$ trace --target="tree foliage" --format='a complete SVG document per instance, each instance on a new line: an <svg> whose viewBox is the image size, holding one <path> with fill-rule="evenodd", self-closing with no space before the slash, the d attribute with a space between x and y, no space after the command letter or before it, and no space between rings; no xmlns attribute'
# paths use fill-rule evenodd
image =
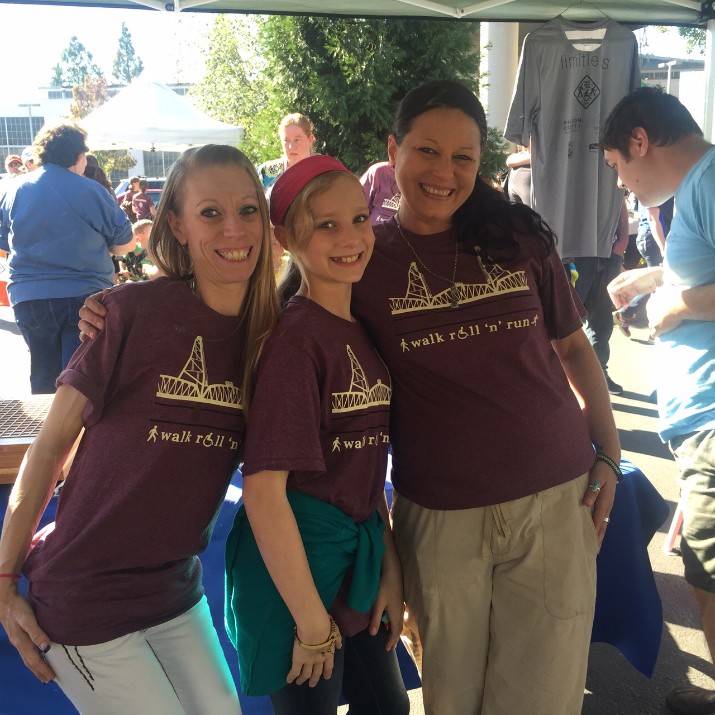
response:
<svg viewBox="0 0 715 715"><path fill-rule="evenodd" d="M104 77L95 77L87 76L80 85L72 87L73 100L69 107L70 117L76 120L84 118L92 111L106 102L109 97L107 90L107 83Z"/></svg>
<svg viewBox="0 0 715 715"><path fill-rule="evenodd" d="M245 136L240 148L257 162L264 156L274 156L277 126L280 109L271 105L272 97L267 88L264 72L266 64L254 50L255 41L261 21L258 17L218 15L204 51L206 73L202 81L193 86L191 93L201 108L215 119L244 127Z"/></svg>
<svg viewBox="0 0 715 715"><path fill-rule="evenodd" d="M317 150L337 155L356 172L385 157L386 141L397 102L410 89L426 79L457 78L474 89L477 83L478 57L475 40L476 25L463 22L275 16L241 18L217 16L205 53L206 75L192 92L204 110L217 119L241 125L246 133L241 148L257 163L276 157L282 152L276 130L282 115L298 111L310 117L316 128Z"/></svg>
<svg viewBox="0 0 715 715"><path fill-rule="evenodd" d="M61 53L60 60L53 68L53 74L51 80L52 86L72 87L82 85L86 77L103 77L101 70L94 61L93 56L79 40L76 36L72 36L67 47Z"/></svg>
<svg viewBox="0 0 715 715"><path fill-rule="evenodd" d="M282 116L295 111L309 115L316 128L316 150L337 156L357 174L371 164L386 158L386 143L397 103L408 91L427 79L457 79L476 91L478 80L477 24L452 21L364 19L277 16L263 17L251 16L237 17L218 15L205 50L206 75L191 92L203 109L214 118L244 127L245 136L241 147L256 164L281 155L277 128ZM481 168L482 175L495 178L503 167L508 150L501 132L490 127Z"/></svg>
<svg viewBox="0 0 715 715"><path fill-rule="evenodd" d="M298 111L310 117L316 127L317 149L339 157L352 170L359 172L372 163L385 158L387 137L397 102L408 90L429 79L458 79L474 89L478 79L478 52L475 41L477 25L454 21L375 19L343 19L314 17L270 16L260 27L259 45L266 60L267 89L278 111L273 124L274 130L282 114Z"/></svg>
<svg viewBox="0 0 715 715"><path fill-rule="evenodd" d="M500 129L493 127L488 127L487 138L487 143L484 152L482 153L479 171L480 175L493 181L497 182L506 165L506 159L510 152L509 146Z"/></svg>
<svg viewBox="0 0 715 715"><path fill-rule="evenodd" d="M124 21L122 23L117 52L112 67L112 72L115 79L120 83L129 84L132 80L140 75L144 68L142 60L136 54L131 35Z"/></svg>
<svg viewBox="0 0 715 715"><path fill-rule="evenodd" d="M688 53L704 53L706 45L706 36L703 28L689 26L677 27L678 34L686 40L686 49ZM658 31L662 34L666 34L672 29L667 26L659 26Z"/></svg>
<svg viewBox="0 0 715 715"><path fill-rule="evenodd" d="M706 45L706 37L704 29L695 27L679 27L678 32L681 36L686 39L686 45L688 52L704 52Z"/></svg>

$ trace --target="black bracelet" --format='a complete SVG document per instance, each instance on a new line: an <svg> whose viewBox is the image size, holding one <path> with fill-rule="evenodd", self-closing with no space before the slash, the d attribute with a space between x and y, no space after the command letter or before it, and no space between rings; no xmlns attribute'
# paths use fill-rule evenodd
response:
<svg viewBox="0 0 715 715"><path fill-rule="evenodd" d="M598 447L596 450L596 459L605 463L612 469L616 477L617 484L620 484L623 480L624 477L619 465L610 457L606 454Z"/></svg>

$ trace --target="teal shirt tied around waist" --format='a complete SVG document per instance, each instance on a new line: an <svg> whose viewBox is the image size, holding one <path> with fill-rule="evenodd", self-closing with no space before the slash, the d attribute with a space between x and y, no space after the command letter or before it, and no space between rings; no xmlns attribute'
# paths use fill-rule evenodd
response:
<svg viewBox="0 0 715 715"><path fill-rule="evenodd" d="M249 695L263 695L272 693L284 687L292 662L295 622L274 584L263 561L243 506L237 512L226 546L226 585L225 612L227 633L238 652L241 685L243 692ZM302 493L288 490L287 496L297 522L315 585L326 609L330 608L349 568L353 567L352 581L348 596L348 605L360 613L369 613L377 596L384 550L383 533L385 526L376 510L365 522L357 523L335 506Z"/></svg>

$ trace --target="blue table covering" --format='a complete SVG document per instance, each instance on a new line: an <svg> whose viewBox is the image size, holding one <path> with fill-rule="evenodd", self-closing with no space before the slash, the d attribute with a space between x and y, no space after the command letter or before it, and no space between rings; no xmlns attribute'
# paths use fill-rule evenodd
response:
<svg viewBox="0 0 715 715"><path fill-rule="evenodd" d="M648 677L652 675L658 655L662 632L662 608L647 550L648 544L655 533L668 517L669 508L667 503L638 468L626 459L620 463L625 478L618 487L607 530L597 562L597 595L592 642L607 642L617 647L634 667Z"/></svg>
<svg viewBox="0 0 715 715"><path fill-rule="evenodd" d="M625 475L624 483L619 485L610 523L598 560L598 591L592 641L609 642L619 649L634 667L647 676L651 675L657 658L662 628L662 610L647 552L647 546L654 533L668 516L668 506L640 470L625 460L621 465ZM77 712L55 684L42 685L25 667L3 631L0 635L0 715L36 715L40 713L70 715ZM241 474L236 472L216 523L210 545L201 557L204 568L204 583L214 622L235 681L239 682L236 655L223 628L224 546L241 494ZM244 715L270 715L272 711L268 697L249 697L239 693ZM420 687L417 670L401 644L397 651L407 688ZM0 514L4 516L10 487L0 484ZM53 498L41 522L41 526L54 520L57 500ZM389 495L393 486L388 483Z"/></svg>

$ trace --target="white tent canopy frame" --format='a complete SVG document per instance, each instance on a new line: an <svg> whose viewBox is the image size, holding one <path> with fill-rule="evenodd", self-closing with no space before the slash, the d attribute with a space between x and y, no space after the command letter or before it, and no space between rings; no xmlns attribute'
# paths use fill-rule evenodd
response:
<svg viewBox="0 0 715 715"><path fill-rule="evenodd" d="M171 1L163 0L24 0L29 3L107 7L142 8L170 12L182 11L271 14L349 16L356 17L424 17L482 21L511 21L522 22L545 21L562 14L571 20L597 20L606 15L616 21L636 24L695 25L714 19L713 0L702 2L695 0L598 0L497 0L370 0L330 0L328 4L314 0L175 0Z"/></svg>
<svg viewBox="0 0 715 715"><path fill-rule="evenodd" d="M203 113L186 99L164 84L147 78L143 74L82 120L81 124L88 134L88 144L91 150L132 149L147 150L182 151L190 146L214 143L238 145L243 134L243 129L216 120Z"/></svg>

